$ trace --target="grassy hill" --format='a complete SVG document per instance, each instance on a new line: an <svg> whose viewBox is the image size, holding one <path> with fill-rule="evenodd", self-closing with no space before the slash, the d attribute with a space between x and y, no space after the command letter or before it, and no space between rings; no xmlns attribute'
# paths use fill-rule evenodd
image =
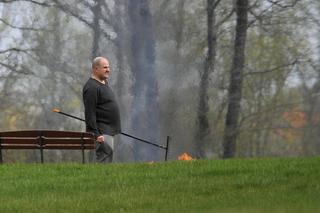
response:
<svg viewBox="0 0 320 213"><path fill-rule="evenodd" d="M107 165L89 164L85 165L77 164L8 164L0 165L0 212L320 212L320 158L264 159L206 160L187 162L176 161L165 163L159 163L111 164Z"/></svg>

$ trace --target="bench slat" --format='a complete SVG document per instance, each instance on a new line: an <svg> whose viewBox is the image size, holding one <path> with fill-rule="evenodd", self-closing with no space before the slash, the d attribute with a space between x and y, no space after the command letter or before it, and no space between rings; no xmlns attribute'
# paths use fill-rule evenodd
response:
<svg viewBox="0 0 320 213"><path fill-rule="evenodd" d="M35 144L30 144L18 145L6 144L2 144L1 147L3 149L40 149L40 146ZM80 145L72 145L60 144L56 144L54 145L47 145L43 146L43 149L68 149L81 150L82 148L82 146ZM84 145L84 149L94 149L94 145L92 144L86 144L88 145Z"/></svg>
<svg viewBox="0 0 320 213"><path fill-rule="evenodd" d="M4 149L38 149L39 147L39 145L35 144L25 144L21 145L5 144L1 144L1 148Z"/></svg>
<svg viewBox="0 0 320 213"><path fill-rule="evenodd" d="M75 149L81 150L82 148L82 146L80 145L70 145L66 146L65 144L58 144L54 145L47 145L43 148L46 149L69 149L67 150L71 149L72 151L72 149L77 150ZM86 144L88 145L84 145L84 149L92 149L96 148L94 146L94 144Z"/></svg>
<svg viewBox="0 0 320 213"><path fill-rule="evenodd" d="M46 144L82 144L82 142L80 138L44 138L43 143ZM84 138L83 141L84 144L94 144L94 140L93 140L89 138Z"/></svg>
<svg viewBox="0 0 320 213"><path fill-rule="evenodd" d="M94 138L94 137L93 133L85 132L80 132L64 131L43 131L43 136L48 137L57 137L74 138L79 138L83 137L88 138Z"/></svg>
<svg viewBox="0 0 320 213"><path fill-rule="evenodd" d="M1 144L38 144L38 139L36 138L1 138Z"/></svg>
<svg viewBox="0 0 320 213"><path fill-rule="evenodd" d="M36 130L27 130L23 131L13 131L1 132L1 137L32 137L34 138L40 136L40 132L42 131Z"/></svg>
<svg viewBox="0 0 320 213"><path fill-rule="evenodd" d="M39 142L40 142L38 138L11 138L5 137L7 138L1 138L1 143L8 144L16 145L23 144L39 144ZM82 144L82 140L79 138L43 138L42 144ZM83 140L83 144L94 144L94 140L90 138L84 138Z"/></svg>
<svg viewBox="0 0 320 213"><path fill-rule="evenodd" d="M37 137L41 135L47 137L60 137L77 138L81 138L81 136L89 138L94 138L94 137L93 133L85 132L81 132L65 131L45 130L24 130L22 131L13 131L1 132L1 137Z"/></svg>

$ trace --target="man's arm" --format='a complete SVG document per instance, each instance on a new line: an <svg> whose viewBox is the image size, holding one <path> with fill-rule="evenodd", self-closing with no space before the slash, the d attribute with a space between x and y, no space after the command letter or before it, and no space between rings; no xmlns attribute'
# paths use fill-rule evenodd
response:
<svg viewBox="0 0 320 213"><path fill-rule="evenodd" d="M85 87L83 91L83 98L85 110L85 119L88 129L94 133L97 136L101 135L101 134L98 129L96 121L96 116L97 96L97 89L94 87Z"/></svg>

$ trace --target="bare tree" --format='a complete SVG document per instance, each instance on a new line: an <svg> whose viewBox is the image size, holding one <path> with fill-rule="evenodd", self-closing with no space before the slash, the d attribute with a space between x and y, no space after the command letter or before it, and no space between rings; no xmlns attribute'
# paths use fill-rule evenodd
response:
<svg viewBox="0 0 320 213"><path fill-rule="evenodd" d="M240 114L241 107L242 89L243 71L245 60L245 48L247 32L248 16L248 0L236 0L236 15L237 13L236 31L234 45L234 52L232 66L230 76L230 82L228 92L228 106L226 118L225 123L225 130L223 144L224 149L223 152L223 158L227 158L234 157L236 149L236 142L239 131L238 123Z"/></svg>
<svg viewBox="0 0 320 213"><path fill-rule="evenodd" d="M134 77L134 81L132 89L133 96L132 109L132 128L134 132L140 135L146 135L151 140L155 141L158 137L159 123L158 112L158 86L155 74L155 42L152 22L152 18L149 6L149 2L146 0L133 0L129 2L128 7L131 29L131 57L130 64ZM147 151L137 152L136 158L140 158L137 156L147 156L148 159L154 159L155 153L146 147Z"/></svg>
<svg viewBox="0 0 320 213"><path fill-rule="evenodd" d="M197 113L197 129L195 139L197 142L197 157L201 158L205 157L205 148L204 146L207 139L208 141L209 128L208 113L209 109L208 100L209 76L214 70L214 64L216 55L217 37L217 30L215 14L215 10L220 1L218 0L207 0L207 47L208 49L206 58L204 64L204 69L201 73L199 95L199 101Z"/></svg>

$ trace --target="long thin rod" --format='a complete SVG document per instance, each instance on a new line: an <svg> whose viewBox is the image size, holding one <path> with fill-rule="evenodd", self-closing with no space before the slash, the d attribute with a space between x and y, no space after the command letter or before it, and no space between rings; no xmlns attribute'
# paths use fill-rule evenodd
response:
<svg viewBox="0 0 320 213"><path fill-rule="evenodd" d="M123 132L119 133L126 136L140 141L154 146L164 149L165 149L167 148L161 145L156 144L145 140L143 139L138 138L136 137Z"/></svg>
<svg viewBox="0 0 320 213"><path fill-rule="evenodd" d="M151 145L164 149L166 149L166 147L161 145L157 144L151 142L137 137L123 132L121 132L119 133L126 136L137 140L148 144ZM52 111L66 116L69 117L85 122L85 120L81 118L62 112L60 109L53 109Z"/></svg>
<svg viewBox="0 0 320 213"><path fill-rule="evenodd" d="M165 161L167 161L168 157L169 146L170 138L171 137L167 136L166 146L165 151Z"/></svg>
<svg viewBox="0 0 320 213"><path fill-rule="evenodd" d="M59 113L66 116L79 120L85 122L85 120L81 118L68 114L60 111L61 112L57 112Z"/></svg>

